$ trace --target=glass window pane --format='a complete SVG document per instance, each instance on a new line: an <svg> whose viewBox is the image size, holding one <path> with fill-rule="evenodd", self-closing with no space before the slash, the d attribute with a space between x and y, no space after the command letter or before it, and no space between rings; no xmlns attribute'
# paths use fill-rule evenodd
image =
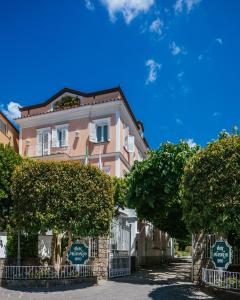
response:
<svg viewBox="0 0 240 300"><path fill-rule="evenodd" d="M62 145L62 131L60 130L57 131L58 137L58 144L60 148Z"/></svg>
<svg viewBox="0 0 240 300"><path fill-rule="evenodd" d="M97 126L97 141L100 142L102 141L102 126Z"/></svg>
<svg viewBox="0 0 240 300"><path fill-rule="evenodd" d="M108 141L108 125L104 125L103 129L104 131L103 135L104 141Z"/></svg>

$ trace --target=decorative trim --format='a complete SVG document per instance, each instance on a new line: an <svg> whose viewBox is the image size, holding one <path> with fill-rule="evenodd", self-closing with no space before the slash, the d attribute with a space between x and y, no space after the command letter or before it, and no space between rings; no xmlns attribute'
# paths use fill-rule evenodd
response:
<svg viewBox="0 0 240 300"><path fill-rule="evenodd" d="M36 129L37 133L45 131L50 131L51 129L51 127L45 127L47 128L42 128Z"/></svg>
<svg viewBox="0 0 240 300"><path fill-rule="evenodd" d="M55 129L64 129L69 127L69 124L62 124L58 125L55 125Z"/></svg>

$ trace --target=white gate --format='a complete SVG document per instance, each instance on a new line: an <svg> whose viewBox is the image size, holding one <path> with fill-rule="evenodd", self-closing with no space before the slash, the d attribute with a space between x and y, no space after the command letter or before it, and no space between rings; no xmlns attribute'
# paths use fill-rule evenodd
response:
<svg viewBox="0 0 240 300"><path fill-rule="evenodd" d="M126 225L124 220L120 219L121 220L116 220L112 222L111 227L109 243L109 278L111 278L130 275L131 271L131 225L129 226Z"/></svg>

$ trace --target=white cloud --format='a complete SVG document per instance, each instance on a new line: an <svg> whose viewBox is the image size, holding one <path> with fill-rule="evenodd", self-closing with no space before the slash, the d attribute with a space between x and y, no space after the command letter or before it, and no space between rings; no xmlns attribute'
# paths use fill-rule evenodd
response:
<svg viewBox="0 0 240 300"><path fill-rule="evenodd" d="M218 118L222 116L223 115L219 112L217 111L213 113L212 116L214 118Z"/></svg>
<svg viewBox="0 0 240 300"><path fill-rule="evenodd" d="M161 64L158 63L152 59L148 59L150 60L147 60L145 64L149 69L148 77L146 81L146 84L152 83L152 82L156 81L158 74L158 72L161 68Z"/></svg>
<svg viewBox="0 0 240 300"><path fill-rule="evenodd" d="M186 5L187 9L187 11L188 13L198 5L199 5L202 0L185 0Z"/></svg>
<svg viewBox="0 0 240 300"><path fill-rule="evenodd" d="M216 42L220 45L224 44L223 43L222 39L220 38L216 38Z"/></svg>
<svg viewBox="0 0 240 300"><path fill-rule="evenodd" d="M174 6L175 13L181 13L183 9L183 0L177 0Z"/></svg>
<svg viewBox="0 0 240 300"><path fill-rule="evenodd" d="M179 46L174 42L176 41L174 41L170 43L169 46L171 52L173 56L175 56L181 53L184 54L186 54L186 52L183 47Z"/></svg>
<svg viewBox="0 0 240 300"><path fill-rule="evenodd" d="M107 8L111 21L115 22L116 18L116 15L120 13L121 14L122 14L126 23L128 24L136 17L141 13L147 13L152 5L154 4L155 0L100 0L105 7Z"/></svg>
<svg viewBox="0 0 240 300"><path fill-rule="evenodd" d="M95 8L95 7L92 1L90 0L85 0L85 5L88 10L94 10Z"/></svg>
<svg viewBox="0 0 240 300"><path fill-rule="evenodd" d="M178 80L181 81L183 79L184 73L183 71L182 71L178 73L177 76Z"/></svg>
<svg viewBox="0 0 240 300"><path fill-rule="evenodd" d="M179 118L176 118L176 123L179 125L183 125L183 121Z"/></svg>
<svg viewBox="0 0 240 300"><path fill-rule="evenodd" d="M162 35L164 23L163 22L160 18L158 18L152 22L149 28L149 31L152 32L156 33L160 35Z"/></svg>
<svg viewBox="0 0 240 300"><path fill-rule="evenodd" d="M202 0L176 0L175 4L174 5L174 9L176 14L182 13L185 9L187 13L189 13L196 7L200 4Z"/></svg>
<svg viewBox="0 0 240 300"><path fill-rule="evenodd" d="M16 118L19 118L21 115L21 113L19 109L22 106L18 103L16 103L11 101L7 106L7 109L2 109L6 116L12 120Z"/></svg>
<svg viewBox="0 0 240 300"><path fill-rule="evenodd" d="M192 148L196 146L197 145L192 138L187 139L186 141L190 148L191 147Z"/></svg>

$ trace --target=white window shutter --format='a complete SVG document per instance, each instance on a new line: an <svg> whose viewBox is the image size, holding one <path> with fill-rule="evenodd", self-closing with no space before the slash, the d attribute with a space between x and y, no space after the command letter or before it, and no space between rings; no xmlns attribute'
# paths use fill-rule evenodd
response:
<svg viewBox="0 0 240 300"><path fill-rule="evenodd" d="M56 129L53 129L52 132L52 147L59 147L58 132Z"/></svg>
<svg viewBox="0 0 240 300"><path fill-rule="evenodd" d="M124 146L128 152L128 141L129 131L129 127L125 127L124 130Z"/></svg>
<svg viewBox="0 0 240 300"><path fill-rule="evenodd" d="M65 127L62 131L62 145L63 147L67 147L68 145L68 129L66 128Z"/></svg>
<svg viewBox="0 0 240 300"><path fill-rule="evenodd" d="M96 131L96 124L92 123L90 123L90 129L89 140L90 142L94 142L94 144L97 140Z"/></svg>
<svg viewBox="0 0 240 300"><path fill-rule="evenodd" d="M128 136L128 150L127 148L128 152L133 153L134 153L135 148L134 150L135 142L135 137L133 136Z"/></svg>
<svg viewBox="0 0 240 300"><path fill-rule="evenodd" d="M38 132L37 137L37 144L36 155L38 156L42 156L42 148L43 150L42 143L42 132Z"/></svg>

